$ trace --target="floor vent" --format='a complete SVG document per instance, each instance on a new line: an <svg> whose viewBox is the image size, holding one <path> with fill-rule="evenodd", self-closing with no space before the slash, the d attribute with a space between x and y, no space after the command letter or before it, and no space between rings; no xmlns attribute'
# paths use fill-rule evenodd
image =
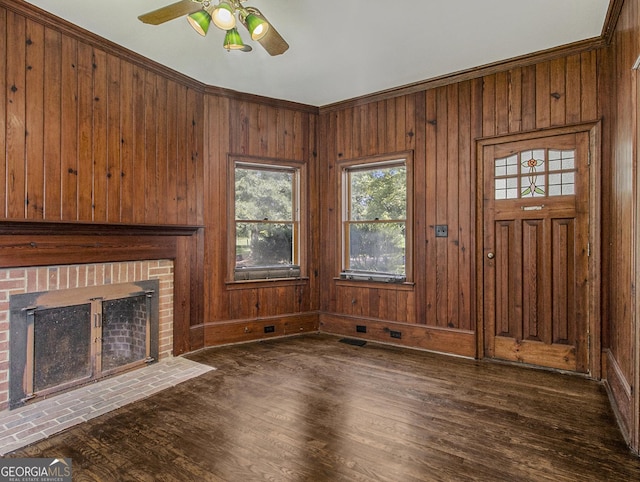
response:
<svg viewBox="0 0 640 482"><path fill-rule="evenodd" d="M342 343L355 346L364 346L367 342L363 340L354 339L350 338L344 338L339 340Z"/></svg>

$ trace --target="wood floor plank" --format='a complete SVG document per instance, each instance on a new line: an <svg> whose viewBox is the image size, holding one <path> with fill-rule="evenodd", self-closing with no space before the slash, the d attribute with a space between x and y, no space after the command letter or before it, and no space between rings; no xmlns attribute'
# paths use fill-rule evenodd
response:
<svg viewBox="0 0 640 482"><path fill-rule="evenodd" d="M191 359L218 369L12 453L10 457L68 457L73 459L74 480L85 481L325 481L551 481L617 481L640 480L640 460L629 451L619 431L602 384L581 377L369 343L362 347L339 343L339 338L326 335L305 335L299 337L209 349L189 355Z"/></svg>

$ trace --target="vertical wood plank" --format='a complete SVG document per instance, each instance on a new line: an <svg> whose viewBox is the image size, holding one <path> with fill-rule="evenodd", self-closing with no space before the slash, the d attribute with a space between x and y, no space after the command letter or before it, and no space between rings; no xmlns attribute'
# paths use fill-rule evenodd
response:
<svg viewBox="0 0 640 482"><path fill-rule="evenodd" d="M577 54L567 57L566 62L566 76L565 80L566 90L566 98L565 102L566 108L566 123L571 124L579 123L581 120L581 66L580 55Z"/></svg>
<svg viewBox="0 0 640 482"><path fill-rule="evenodd" d="M517 68L508 72L508 85L509 83L508 102L509 118L508 123L509 125L508 132L519 132L522 128L522 69Z"/></svg>
<svg viewBox="0 0 640 482"><path fill-rule="evenodd" d="M264 126L260 126L259 122L263 120L261 114L263 110L259 104L247 102L244 104L247 108L245 119L248 135L248 141L246 151L249 154L253 153L258 156L261 155L262 144L260 135L261 131L264 132Z"/></svg>
<svg viewBox="0 0 640 482"><path fill-rule="evenodd" d="M395 122L396 125L395 130L396 134L395 143L395 151L400 151L405 150L408 137L406 109L407 109L406 100L406 96L402 96L395 99L395 113L396 111Z"/></svg>
<svg viewBox="0 0 640 482"><path fill-rule="evenodd" d="M184 86L179 86L178 91L177 128L176 132L178 140L178 152L176 178L177 186L177 204L178 220L179 224L183 224L187 222L188 216L188 205L187 201L188 195L188 186L187 182L188 176L188 170L187 166L189 151L187 119L187 90Z"/></svg>
<svg viewBox="0 0 640 482"><path fill-rule="evenodd" d="M78 169L78 219L82 221L91 221L93 217L93 181L94 177L93 166L93 109L94 105L93 92L93 69L94 61L92 47L80 42L78 46L78 58L77 62L78 80Z"/></svg>
<svg viewBox="0 0 640 482"><path fill-rule="evenodd" d="M319 271L321 263L320 218L323 214L320 202L320 193L321 189L320 178L320 169L318 158L319 121L316 115L308 114L305 116L306 124L305 129L308 134L306 142L306 150L305 159L308 163L307 178L308 183L307 212L315 207L316 216L308 216L309 223L307 251L307 257L309 282L308 286L298 286L298 297L302 300L300 311L319 311L320 287Z"/></svg>
<svg viewBox="0 0 640 482"><path fill-rule="evenodd" d="M26 23L26 139L25 165L26 187L26 218L31 219L44 219L44 213L45 174L44 157L44 26L29 20Z"/></svg>
<svg viewBox="0 0 640 482"><path fill-rule="evenodd" d="M67 87L62 85L62 37L60 33L47 28L45 34L44 76L46 80L44 84L44 147L43 145L45 185L44 217L48 220L60 220L62 216L62 159L61 155L62 135L62 89Z"/></svg>
<svg viewBox="0 0 640 482"><path fill-rule="evenodd" d="M528 131L536 128L536 93L537 89L536 84L536 68L534 64L533 66L524 67L522 70L522 131Z"/></svg>
<svg viewBox="0 0 640 482"><path fill-rule="evenodd" d="M415 150L416 142L416 131L418 126L416 124L416 108L413 95L406 97L404 106L405 130L405 144L402 150ZM372 132L371 136L375 136L375 132Z"/></svg>
<svg viewBox="0 0 640 482"><path fill-rule="evenodd" d="M413 195L413 222L414 226L413 237L413 264L412 269L414 282L416 286L415 297L415 323L426 324L426 298L425 289L427 274L425 256L425 251L428 241L427 232L428 226L426 216L427 199L426 194L426 180L427 176L426 159L426 137L424 128L427 124L426 103L426 94L422 92L415 95L414 101L415 109L415 123L416 127L415 138L415 153L413 161L413 180L411 178Z"/></svg>
<svg viewBox="0 0 640 482"><path fill-rule="evenodd" d="M548 62L543 62L536 65L536 110L536 128L540 129L549 127L551 123L550 116L550 101L551 97L550 86L550 67Z"/></svg>
<svg viewBox="0 0 640 482"><path fill-rule="evenodd" d="M26 54L26 30L25 19L11 12L8 12L7 19L8 40L7 45L7 108L6 144L7 166L7 217L14 219L25 219L25 192L26 188L25 171L25 133L26 125L25 121L26 109L26 76L25 72Z"/></svg>
<svg viewBox="0 0 640 482"><path fill-rule="evenodd" d="M458 261L457 266L458 286L452 288L457 291L458 317L454 324L458 329L472 330L472 293L474 289L472 261L475 254L474 244L471 236L473 231L475 217L474 206L475 195L474 197L475 171L472 161L474 154L474 138L472 134L472 111L471 82L459 83L458 96L458 122L459 126L458 135L458 167L457 171L458 183L457 243L458 251ZM510 121L510 126L514 125Z"/></svg>
<svg viewBox="0 0 640 482"><path fill-rule="evenodd" d="M279 128L279 109L270 106L265 115L266 129L266 133L263 135L265 139L267 156L273 158L277 158L279 152L277 146L278 146Z"/></svg>
<svg viewBox="0 0 640 482"><path fill-rule="evenodd" d="M309 114L299 111L295 111L293 117L293 125L295 144L296 148L294 154L293 159L303 161L308 164L309 160L309 154L311 150L309 148L309 139L312 135L309 131Z"/></svg>
<svg viewBox="0 0 640 482"><path fill-rule="evenodd" d="M437 135L438 109L436 99L436 90L429 90L426 94L426 117L427 121L425 137L426 143L426 177L425 182L426 196L426 218L425 225L428 230L426 236L427 240L424 264L417 269L430 270L425 282L426 310L425 323L431 326L435 326L437 322L437 281L434 275L438 261L437 245L435 235L435 226L437 222L437 192L436 188L437 182L437 151L438 139Z"/></svg>
<svg viewBox="0 0 640 482"><path fill-rule="evenodd" d="M369 133L367 137L367 146L366 151L368 156L374 155L380 152L385 152L380 150L379 145L377 133L378 123L378 117L377 104L373 103L368 105L367 114L367 125Z"/></svg>
<svg viewBox="0 0 640 482"><path fill-rule="evenodd" d="M510 105L509 89L510 85L509 80L509 73L505 71L506 72L500 72L495 75L495 131L497 135L509 133Z"/></svg>
<svg viewBox="0 0 640 482"><path fill-rule="evenodd" d="M146 101L146 86L145 71L138 66L134 66L133 75L133 136L134 142L133 161L131 165L132 171L128 174L132 177L128 181L132 183L133 195L131 209L133 216L132 221L135 223L145 223L146 192L145 188L146 170L146 136L147 127L146 126L145 107ZM175 135L181 135L177 131Z"/></svg>
<svg viewBox="0 0 640 482"><path fill-rule="evenodd" d="M168 129L168 84L166 79L162 77L158 77L156 82L157 102L157 109L155 118L157 126L156 171L155 176L158 189L158 222L162 223L166 222L170 222L168 216L168 207L171 203L168 198L167 194L168 190L168 142L170 135Z"/></svg>
<svg viewBox="0 0 640 482"><path fill-rule="evenodd" d="M386 132L385 139L384 143L386 147L386 152L390 152L394 150L396 145L396 140L398 136L398 132L396 132L396 125L397 127L396 119L397 115L396 104L395 99L388 99L385 101L386 113Z"/></svg>
<svg viewBox="0 0 640 482"><path fill-rule="evenodd" d="M237 113L231 113L237 119L233 124L234 128L232 131L233 135L231 137L235 144L232 152L240 154L248 154L251 152L250 145L250 122L249 118L250 106L248 102L239 101L237 104L238 106ZM287 145L285 142L285 149Z"/></svg>
<svg viewBox="0 0 640 482"><path fill-rule="evenodd" d="M550 61L550 124L554 126L564 125L566 122L566 59L563 57Z"/></svg>
<svg viewBox="0 0 640 482"><path fill-rule="evenodd" d="M92 143L93 173L93 197L92 204L94 221L103 222L107 221L107 213L108 193L107 186L108 164L107 154L108 132L108 113L109 109L108 88L108 69L106 52L94 48L93 65L93 107L92 111L93 117Z"/></svg>
<svg viewBox="0 0 640 482"><path fill-rule="evenodd" d="M166 219L170 222L175 224L178 223L177 194L178 150L178 139L176 135L172 134L167 137L167 163L165 201L166 205ZM170 81L167 87L167 133L177 133L178 89L176 82ZM209 207L207 203L204 204Z"/></svg>
<svg viewBox="0 0 640 482"><path fill-rule="evenodd" d="M61 143L62 170L61 189L62 219L69 221L78 220L78 138L77 134L79 121L78 102L77 41L63 35L62 42L62 69L61 106L62 110L61 117L61 133L67 133L62 136Z"/></svg>
<svg viewBox="0 0 640 482"><path fill-rule="evenodd" d="M447 122L448 126L447 165L447 214L446 221L448 225L447 260L447 315L445 321L447 328L458 328L460 323L459 308L459 264L460 228L459 221L461 193L459 187L461 172L460 153L459 149L460 135L459 98L459 84L452 84L447 87ZM508 129L508 112L504 117L504 129ZM505 103L507 98L506 77L505 79Z"/></svg>
<svg viewBox="0 0 640 482"><path fill-rule="evenodd" d="M289 159L296 159L300 152L300 142L302 139L298 137L299 132L295 132L295 124L301 120L297 117L295 112L285 109L278 109L278 116L282 118L282 124L278 126L279 131L275 134L279 137L283 137L284 141L284 150L278 153L277 157L282 157Z"/></svg>
<svg viewBox="0 0 640 482"><path fill-rule="evenodd" d="M276 153L276 157L278 157L280 153L285 152L287 139L286 133L287 131L286 126L286 122L285 118L284 113L281 109L275 109L275 129L271 130L270 142L275 142L274 146Z"/></svg>
<svg viewBox="0 0 640 482"><path fill-rule="evenodd" d="M437 135L437 169L435 189L437 193L436 216L436 225L443 224L448 224L449 211L447 202L448 198L448 180L449 176L448 165L448 149L449 142L448 129L449 125L448 121L449 115L448 110L447 87L437 88L437 110L438 114ZM435 267L436 291L436 307L437 326L446 326L448 314L448 267L449 261L448 238L436 238L436 263Z"/></svg>
<svg viewBox="0 0 640 482"><path fill-rule="evenodd" d="M386 101L382 100L377 102L375 107L377 111L376 115L377 121L377 130L376 134L379 152L388 152L387 143L387 105Z"/></svg>
<svg viewBox="0 0 640 482"><path fill-rule="evenodd" d="M353 108L348 108L339 112L339 122L341 126L339 129L339 142L338 151L341 155L342 158L350 159L354 158L355 154L353 149L352 136L352 128L354 120L353 115Z"/></svg>
<svg viewBox="0 0 640 482"><path fill-rule="evenodd" d="M597 72L596 51L590 51L581 54L581 91L582 121L588 121L597 119L598 115L597 94ZM628 66L624 68L630 68Z"/></svg>
<svg viewBox="0 0 640 482"><path fill-rule="evenodd" d="M156 83L157 75L147 70L145 77L145 173L145 177L141 179L145 192L145 210L144 219L146 223L153 224L157 222L158 218L158 183L157 174L158 170L157 161L157 96Z"/></svg>
<svg viewBox="0 0 640 482"><path fill-rule="evenodd" d="M358 106L355 110L356 114L355 119L356 124L354 125L352 130L353 134L353 139L352 139L355 151L355 157L363 157L367 155L368 145L368 126L367 122L368 118L368 109L366 104Z"/></svg>
<svg viewBox="0 0 640 482"><path fill-rule="evenodd" d="M6 140L7 130L7 98L8 94L7 85L7 55L8 43L7 20L7 12L5 8L0 8L0 204L0 215L7 218L7 180L6 176L7 168L7 144Z"/></svg>
<svg viewBox="0 0 640 482"><path fill-rule="evenodd" d="M483 231L481 220L476 214L478 207L482 202L478 190L478 178L482 178L483 169L478 158L475 142L471 148L469 167L473 177L470 187L470 199L471 207L470 212L471 220L468 226L470 232L469 245L475 248L468 251L469 263L471 270L467 275L469 281L470 301L469 305L473 317L469 321L468 329L476 331L477 341L476 345L479 353L484 345L483 330L480 324L486 322L483 318L482 308L477 305L478 300L483 294L483 288L479 288L480 283L476 284L476 277L477 271L475 262L477 250L483 246L484 240ZM482 83L480 79L476 79L471 82L470 95L470 139L476 139L481 136L483 123L482 118L483 109L482 102Z"/></svg>
<svg viewBox="0 0 640 482"><path fill-rule="evenodd" d="M198 189L198 185L200 153L201 150L198 143L200 123L199 122L198 106L201 105L197 95L193 89L189 89L187 93L188 119L187 117L188 139L187 176L188 196L188 212L187 223L192 224L197 224L198 218L198 207L200 191Z"/></svg>
<svg viewBox="0 0 640 482"><path fill-rule="evenodd" d="M262 157L277 157L276 153L272 150L271 144L269 140L271 136L271 131L277 126L272 126L270 123L272 107L264 105L256 104L256 112L252 122L258 126L258 130L256 138L256 150L253 152Z"/></svg>
<svg viewBox="0 0 640 482"><path fill-rule="evenodd" d="M123 147L122 138L122 120L123 116L122 111L126 110L126 106L121 105L121 81L122 77L121 66L122 62L116 57L112 55L107 55L107 104L108 108L107 133L107 158L105 175L107 184L106 195L106 221L114 223L120 222L122 196L121 191L122 184L121 169L121 159Z"/></svg>
<svg viewBox="0 0 640 482"><path fill-rule="evenodd" d="M118 172L113 174L118 178L120 185L119 221L125 223L134 223L134 170L133 166L136 146L135 133L134 71L132 63L122 61L120 72L120 103L121 123L120 132L121 154L121 164Z"/></svg>
<svg viewBox="0 0 640 482"><path fill-rule="evenodd" d="M174 265L174 354L178 355L184 353L189 350L189 334L191 305L192 277L190 271L190 261L192 240L190 237L182 236L178 238L177 247L176 262Z"/></svg>
<svg viewBox="0 0 640 482"><path fill-rule="evenodd" d="M483 100L482 104L483 108L483 136L488 137L496 134L496 79L495 75L483 77Z"/></svg>

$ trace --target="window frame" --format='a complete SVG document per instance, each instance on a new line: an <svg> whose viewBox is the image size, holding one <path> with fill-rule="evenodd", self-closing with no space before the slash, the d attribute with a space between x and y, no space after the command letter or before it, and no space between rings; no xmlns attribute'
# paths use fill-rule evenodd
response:
<svg viewBox="0 0 640 482"><path fill-rule="evenodd" d="M307 249L307 183L306 164L302 161L238 155L228 155L228 176L227 203L228 207L227 240L228 263L227 270L227 284L235 284L299 280L306 277ZM293 173L292 214L292 264L281 267L271 266L260 266L243 269L236 268L236 225L240 222L255 222L260 220L237 220L235 216L235 201L236 195L235 186L236 170L237 166L268 171L287 171Z"/></svg>
<svg viewBox="0 0 640 482"><path fill-rule="evenodd" d="M414 202L413 187L413 150L394 153L353 159L339 160L335 163L340 168L336 170L338 195L340 202L338 222L338 230L340 242L340 249L337 263L338 279L359 282L369 282L389 284L413 284L413 206ZM378 274L374 272L348 269L349 255L349 237L347 232L352 222L349 218L351 187L348 180L350 172L370 170L379 167L388 167L404 164L406 172L406 203L405 230L405 275L382 273ZM381 222L388 222L391 220L385 220Z"/></svg>

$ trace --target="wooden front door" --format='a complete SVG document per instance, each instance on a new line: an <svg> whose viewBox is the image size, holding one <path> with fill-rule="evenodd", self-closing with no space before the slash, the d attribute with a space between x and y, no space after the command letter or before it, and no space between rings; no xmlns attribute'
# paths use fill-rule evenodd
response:
<svg viewBox="0 0 640 482"><path fill-rule="evenodd" d="M483 177L484 229L484 356L585 373L589 371L589 285L589 135L585 132L575 133L482 146Z"/></svg>

